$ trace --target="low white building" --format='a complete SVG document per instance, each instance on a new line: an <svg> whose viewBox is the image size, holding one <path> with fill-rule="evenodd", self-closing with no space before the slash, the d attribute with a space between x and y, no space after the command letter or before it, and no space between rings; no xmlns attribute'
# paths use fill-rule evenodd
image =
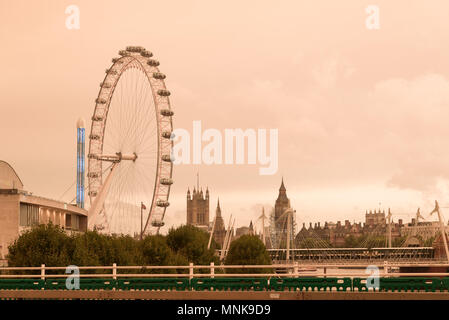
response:
<svg viewBox="0 0 449 320"><path fill-rule="evenodd" d="M25 191L21 180L13 168L7 163L0 160L0 265L5 263L8 246L16 240L21 233L35 225L52 223L59 226L68 232L83 232L87 230L87 211L74 205L42 197L36 196L29 192Z"/></svg>

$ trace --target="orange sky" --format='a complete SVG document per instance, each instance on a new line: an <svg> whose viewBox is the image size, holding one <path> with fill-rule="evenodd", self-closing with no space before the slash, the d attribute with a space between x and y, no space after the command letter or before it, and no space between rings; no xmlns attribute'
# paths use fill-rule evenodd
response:
<svg viewBox="0 0 449 320"><path fill-rule="evenodd" d="M201 184L210 186L213 212L218 195L225 218L231 213L238 217L237 225L246 224L260 214L260 205L273 206L282 175L299 223L313 221L362 220L365 209L390 208L407 221L419 205L424 213L431 211L433 201L438 198L444 207L449 203L449 143L449 24L447 20L449 1L437 1L256 1L16 1L0 0L1 75L0 80L0 158L14 166L29 191L56 199L75 181L76 123L79 116L90 120L99 87L111 58L128 45L140 45L152 51L161 64L160 69L167 75L166 84L172 93L171 100L175 113L174 126L191 130L193 120L202 120L203 128L279 128L279 172L273 176L258 176L258 166L175 166L173 187L166 221L168 225L185 223L185 193L188 185L194 186L196 171L200 170ZM370 30L365 27L365 7L371 3L380 7L380 30ZM80 7L80 30L67 30L65 9L70 3Z"/></svg>

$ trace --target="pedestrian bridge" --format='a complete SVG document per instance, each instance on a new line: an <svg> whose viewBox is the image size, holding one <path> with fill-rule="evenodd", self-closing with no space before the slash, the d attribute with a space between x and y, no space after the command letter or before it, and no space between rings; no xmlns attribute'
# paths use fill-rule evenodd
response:
<svg viewBox="0 0 449 320"><path fill-rule="evenodd" d="M318 263L341 262L345 263L350 262L378 262L382 261L397 262L406 262L411 261L430 262L437 261L434 257L434 247L394 247L390 248L322 248L300 249L289 249L289 259L287 259L287 249L268 249L270 256L273 261L280 261L291 260L303 263Z"/></svg>

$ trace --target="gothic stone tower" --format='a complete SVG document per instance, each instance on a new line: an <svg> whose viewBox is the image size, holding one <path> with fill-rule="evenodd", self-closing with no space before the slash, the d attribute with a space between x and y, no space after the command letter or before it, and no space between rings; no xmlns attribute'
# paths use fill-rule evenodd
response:
<svg viewBox="0 0 449 320"><path fill-rule="evenodd" d="M213 237L216 243L220 245L220 247L223 247L224 240L226 232L225 224L221 214L221 210L219 200L218 201L216 211L216 219L215 224Z"/></svg>
<svg viewBox="0 0 449 320"><path fill-rule="evenodd" d="M286 189L284 185L283 178L281 184L279 191L278 197L275 203L275 208L274 215L276 223L276 229L285 233L286 229L286 219L280 219L280 218L285 211L286 209L290 208L290 201L287 196L286 193Z"/></svg>
<svg viewBox="0 0 449 320"><path fill-rule="evenodd" d="M190 194L190 190L187 191L187 225L193 225L201 228L207 230L209 227L209 192L207 188L206 192L204 197L203 195L203 191L197 190L194 187L192 195Z"/></svg>
<svg viewBox="0 0 449 320"><path fill-rule="evenodd" d="M285 186L282 178L281 185L279 189L279 193L275 205L274 211L271 217L271 231L272 243L274 248L280 248L281 244L285 245L287 234L287 216L281 217L285 213L286 209L291 208L290 201L287 196ZM294 237L295 221L294 223L294 219L291 226L290 233L291 239L295 238Z"/></svg>

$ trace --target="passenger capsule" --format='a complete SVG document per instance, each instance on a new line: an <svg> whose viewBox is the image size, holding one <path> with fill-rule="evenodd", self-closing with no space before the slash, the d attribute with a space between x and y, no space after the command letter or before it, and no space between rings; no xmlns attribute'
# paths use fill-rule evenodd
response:
<svg viewBox="0 0 449 320"><path fill-rule="evenodd" d="M118 53L119 55L124 56L129 56L130 54L128 51L124 50L120 50Z"/></svg>
<svg viewBox="0 0 449 320"><path fill-rule="evenodd" d="M162 73L156 72L154 73L153 74L153 78L162 80L166 78L166 75Z"/></svg>
<svg viewBox="0 0 449 320"><path fill-rule="evenodd" d="M101 116L94 116L90 119L92 119L92 121L102 121L103 119L103 117Z"/></svg>
<svg viewBox="0 0 449 320"><path fill-rule="evenodd" d="M100 87L105 88L111 88L112 86L110 83L106 82L101 82L100 85Z"/></svg>
<svg viewBox="0 0 449 320"><path fill-rule="evenodd" d="M161 184L164 185L169 185L173 184L173 180L170 178L161 178L160 181Z"/></svg>
<svg viewBox="0 0 449 320"><path fill-rule="evenodd" d="M153 56L153 53L149 51L145 50L141 52L140 51L141 56L149 58Z"/></svg>
<svg viewBox="0 0 449 320"><path fill-rule="evenodd" d="M118 63L116 62L120 63L123 63L123 61L119 60L122 58L114 57L116 58L112 58L112 63Z"/></svg>
<svg viewBox="0 0 449 320"><path fill-rule="evenodd" d="M97 178L101 175L97 172L90 172L86 175L90 178Z"/></svg>
<svg viewBox="0 0 449 320"><path fill-rule="evenodd" d="M96 196L97 194L97 192L95 191L89 191L88 195L89 193L89 196Z"/></svg>
<svg viewBox="0 0 449 320"><path fill-rule="evenodd" d="M161 109L160 113L162 114L160 115L167 116L173 116L174 114L174 112L172 110L168 109Z"/></svg>
<svg viewBox="0 0 449 320"><path fill-rule="evenodd" d="M162 200L158 199L156 202L156 205L160 207L167 207L169 206L169 202L167 201Z"/></svg>
<svg viewBox="0 0 449 320"><path fill-rule="evenodd" d="M159 61L153 59L149 59L147 63L147 64L151 66L156 67L160 65Z"/></svg>
<svg viewBox="0 0 449 320"><path fill-rule="evenodd" d="M99 140L100 138L100 136L96 134L90 134L89 137L91 140Z"/></svg>
<svg viewBox="0 0 449 320"><path fill-rule="evenodd" d="M166 97L170 96L171 93L169 93L171 92L165 89L160 89L157 91L158 95Z"/></svg>
<svg viewBox="0 0 449 320"><path fill-rule="evenodd" d="M169 139L172 137L172 133L174 135L171 131L166 131L162 132L162 137Z"/></svg>
<svg viewBox="0 0 449 320"><path fill-rule="evenodd" d="M169 155L162 155L162 160L168 162L172 162L171 156Z"/></svg>
<svg viewBox="0 0 449 320"><path fill-rule="evenodd" d="M88 156L89 159L95 159L97 157L96 154L89 153Z"/></svg>
<svg viewBox="0 0 449 320"><path fill-rule="evenodd" d="M126 49L126 51L131 52L141 52L145 50L143 47L139 46L127 46Z"/></svg>
<svg viewBox="0 0 449 320"><path fill-rule="evenodd" d="M94 101L98 104L105 104L106 102L106 100L102 98L98 98Z"/></svg>
<svg viewBox="0 0 449 320"><path fill-rule="evenodd" d="M117 71L115 70L110 69L106 69L105 72L105 73L113 75L117 75Z"/></svg>
<svg viewBox="0 0 449 320"><path fill-rule="evenodd" d="M161 220L153 220L151 223L153 227L162 227L166 224Z"/></svg>

